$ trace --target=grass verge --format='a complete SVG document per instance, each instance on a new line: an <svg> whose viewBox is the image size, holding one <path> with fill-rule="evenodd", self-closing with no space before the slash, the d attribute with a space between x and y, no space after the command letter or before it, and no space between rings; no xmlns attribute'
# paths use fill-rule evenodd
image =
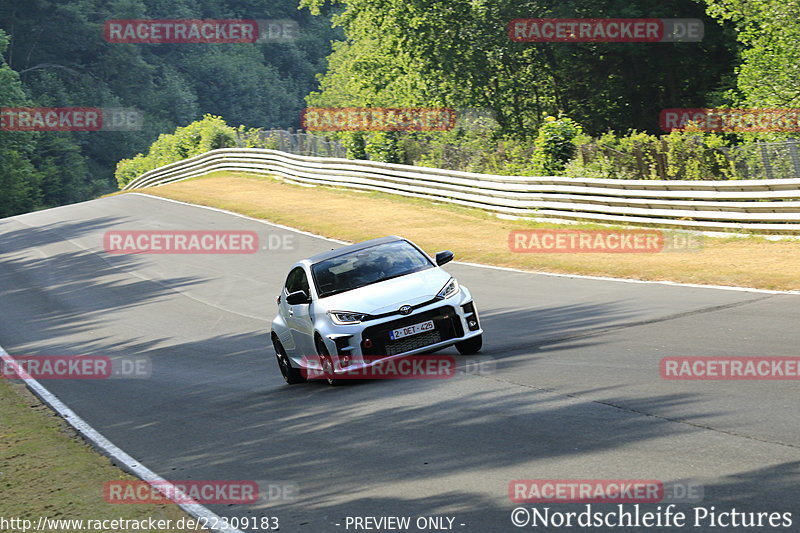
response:
<svg viewBox="0 0 800 533"><path fill-rule="evenodd" d="M0 519L31 520L35 528L41 516L56 520L113 520L118 519L144 521L149 520L171 520L171 524L177 524L180 519L191 518L176 505L135 505L109 504L103 499L102 490L105 482L115 480L135 480L110 463L110 459L95 452L60 418L44 405L21 384L0 379L0 491ZM52 525L44 531L63 533L80 529ZM137 531L157 533L164 530L145 528ZM3 531L23 531L17 527L0 528ZM122 531L112 527L95 531ZM167 531L191 531L193 530L172 528Z"/></svg>
<svg viewBox="0 0 800 533"><path fill-rule="evenodd" d="M363 192L327 187L304 187L262 175L233 172L218 172L201 177L138 191L144 193L228 210L326 236L354 242L385 235L397 234L413 240L430 252L443 249L455 250L457 260L546 272L746 287L775 290L800 290L800 242L793 240L771 241L761 237L704 237L702 249L691 252L634 253L515 253L508 249L509 232L516 229L610 229L599 225L562 225L521 220L503 220L483 211L381 193Z"/></svg>

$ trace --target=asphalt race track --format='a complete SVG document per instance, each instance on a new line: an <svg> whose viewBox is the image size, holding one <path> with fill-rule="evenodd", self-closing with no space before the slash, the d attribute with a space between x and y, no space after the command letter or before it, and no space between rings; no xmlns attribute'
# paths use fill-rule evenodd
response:
<svg viewBox="0 0 800 533"><path fill-rule="evenodd" d="M549 276L454 264L444 267L472 290L486 331L483 354L457 359L467 370L482 361L492 371L462 373L451 379L370 381L335 388L318 382L287 387L281 379L269 339L269 324L276 310L275 300L290 265L297 259L335 247L336 243L225 213L138 195L122 195L0 220L0 344L11 355L74 355L149 356L153 371L148 379L42 380L42 384L116 445L165 478L173 480L256 480L298 487L297 497L237 506L209 505L210 510L228 517L277 516L281 532L354 532L346 517L451 517L454 531L610 531L606 528L512 526L508 483L516 479L628 479L687 480L704 485L703 502L676 504L689 515L697 505L724 511L791 513L793 525L787 528L633 527L613 531L800 531L800 420L797 381L671 381L660 378L659 361L666 356L797 356L800 343L800 296ZM180 230L254 230L268 246L286 237L292 249L266 249L250 255L110 255L103 251L103 234L109 230ZM551 509L581 511L585 505L557 503Z"/></svg>

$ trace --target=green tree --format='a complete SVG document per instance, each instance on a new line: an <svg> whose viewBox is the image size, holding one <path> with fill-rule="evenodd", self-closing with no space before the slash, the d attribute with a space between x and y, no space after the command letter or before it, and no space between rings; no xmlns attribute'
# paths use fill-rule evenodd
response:
<svg viewBox="0 0 800 533"><path fill-rule="evenodd" d="M12 131L0 129L0 160L2 164L0 171L0 218L13 215L34 209L39 206L40 198L39 184L42 178L30 160L35 148L38 134L31 132ZM29 105L29 100L20 82L18 74L7 65L2 55L7 49L9 42L8 36L0 29L0 108L9 107L24 107Z"/></svg>
<svg viewBox="0 0 800 533"><path fill-rule="evenodd" d="M274 128L297 127L305 96L316 87L316 74L322 71L338 30L331 29L328 16L317 17L297 9L297 0L6 0L0 3L0 28L13 37L3 45L5 64L15 75L27 106L136 108L145 114L141 131L52 132L5 135L6 139L26 139L25 149L15 152L31 165L30 173L16 172L15 182L29 184L21 196L32 200L18 206L17 211L84 200L115 189L114 169L117 162L144 150L160 135L212 113L251 127ZM284 43L230 44L111 44L103 39L103 23L111 19L294 19L301 29L298 40ZM3 85L3 96L10 100L12 95ZM10 179L10 169L3 179Z"/></svg>
<svg viewBox="0 0 800 533"><path fill-rule="evenodd" d="M721 21L733 23L738 39L744 46L741 55L742 63L738 71L737 85L742 95L742 104L765 107L800 107L800 78L797 74L797 66L800 62L800 3L796 0L781 1L767 0L706 0L708 14Z"/></svg>
<svg viewBox="0 0 800 533"><path fill-rule="evenodd" d="M520 43L511 41L507 33L507 23L514 18L653 17L707 19L702 6L691 0L644 0L632 3L627 0L579 0L572 2L549 0L499 0L493 1L455 0L330 0L344 8L332 21L343 28L347 39L336 47L330 58L330 68L321 81L321 92L308 98L313 105L444 105L462 108L491 108L504 134L534 138L543 115L564 112L583 125L589 133L626 129L658 130L658 113L666 107L699 107L705 103L707 93L717 88L734 62L734 37L715 24L707 24L705 39L700 43ZM301 0L301 5L314 12L326 4L326 0Z"/></svg>

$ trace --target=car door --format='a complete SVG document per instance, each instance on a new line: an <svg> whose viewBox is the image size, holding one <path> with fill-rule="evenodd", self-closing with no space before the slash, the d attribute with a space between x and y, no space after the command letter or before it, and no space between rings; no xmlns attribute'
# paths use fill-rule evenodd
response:
<svg viewBox="0 0 800 533"><path fill-rule="evenodd" d="M302 304L291 305L286 302L286 295L301 290L310 295L310 289L306 272L302 267L297 266L289 274L284 289L281 304L281 312L289 331L291 338L288 343L284 343L285 348L291 357L298 358L315 354L313 320L311 314L311 304L306 303Z"/></svg>

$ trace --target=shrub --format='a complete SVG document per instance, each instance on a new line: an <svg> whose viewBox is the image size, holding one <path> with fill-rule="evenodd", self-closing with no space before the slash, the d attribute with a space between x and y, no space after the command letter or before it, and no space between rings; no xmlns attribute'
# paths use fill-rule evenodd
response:
<svg viewBox="0 0 800 533"><path fill-rule="evenodd" d="M179 128L172 134L162 134L151 146L147 155L141 153L130 159L124 159L118 162L115 175L120 188L147 171L219 148L235 147L237 143L235 129L227 125L221 117L210 115L205 115L202 120L196 121L184 127Z"/></svg>
<svg viewBox="0 0 800 533"><path fill-rule="evenodd" d="M575 139L582 134L582 127L567 117L561 116L557 117L547 116L539 129L534 145L535 150L533 154L532 161L537 172L546 175L553 175L562 172L569 161L574 158L576 151Z"/></svg>
<svg viewBox="0 0 800 533"><path fill-rule="evenodd" d="M625 136L618 137L612 133L607 133L596 139L579 143L577 156L565 166L564 174L569 177L584 177L618 179L710 180L737 179L734 163L726 154L727 145L723 137L714 134L680 131L674 131L668 135L655 136L635 131Z"/></svg>
<svg viewBox="0 0 800 533"><path fill-rule="evenodd" d="M346 157L349 159L368 159L365 136L363 132L343 132L334 135L333 137L341 143L347 149Z"/></svg>
<svg viewBox="0 0 800 533"><path fill-rule="evenodd" d="M366 139L365 150L370 160L388 163L404 163L404 153L399 140L399 133L392 131L384 132L383 130L369 134Z"/></svg>

